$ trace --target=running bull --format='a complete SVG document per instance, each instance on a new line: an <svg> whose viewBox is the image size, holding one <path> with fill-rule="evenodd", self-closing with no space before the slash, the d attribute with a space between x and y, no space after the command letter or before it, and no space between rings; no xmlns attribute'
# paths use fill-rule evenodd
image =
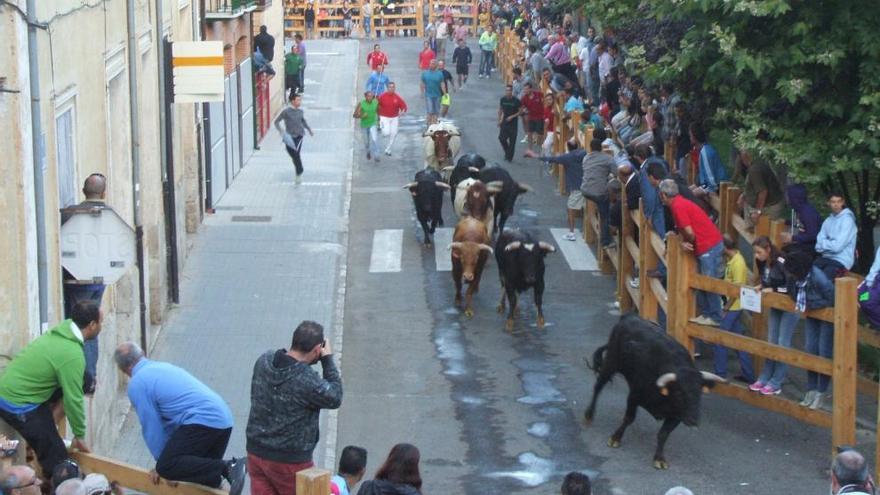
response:
<svg viewBox="0 0 880 495"><path fill-rule="evenodd" d="M425 169L416 173L414 181L402 187L408 189L412 197L416 211L417 218L424 232L424 245L429 248L432 244L432 235L438 225L443 227L442 208L444 190L450 189L449 185L443 182L439 172L429 169Z"/></svg>
<svg viewBox="0 0 880 495"><path fill-rule="evenodd" d="M515 181L507 170L497 165L484 167L480 172L480 180L486 184L490 191L495 190L499 191L495 195L494 210L495 224L499 232L503 232L507 220L513 213L514 207L516 200L519 195L533 190L529 185Z"/></svg>
<svg viewBox="0 0 880 495"><path fill-rule="evenodd" d="M625 314L613 328L607 344L594 351L592 369L598 374L591 401L585 413L586 423L590 424L594 416L597 399L602 389L616 373L622 373L630 387L625 415L621 425L608 440L608 445L613 448L619 447L626 428L634 421L638 407L642 407L656 419L664 420L657 437L657 443L653 464L656 469L668 469L668 464L664 456L664 447L670 433L681 423L691 427L699 424L701 395L719 382L725 382L723 378L696 368L690 355L684 347L669 336L658 326L633 314Z"/></svg>
<svg viewBox="0 0 880 495"><path fill-rule="evenodd" d="M482 272L489 254L493 254L493 250L489 244L489 237L484 223L476 219L468 216L462 218L456 226L453 235L453 243L448 247L451 251L452 275L455 286L455 305L460 306L462 302L461 290L464 282L468 284L465 300L465 314L468 318L473 316L472 298L474 293L478 293Z"/></svg>
<svg viewBox="0 0 880 495"><path fill-rule="evenodd" d="M518 309L518 294L532 288L534 292L534 299L537 310L537 328L542 329L545 323L542 308L544 285L544 257L548 254L556 251L555 247L548 243L541 241L537 241L528 233L517 230L505 230L499 235L495 249L495 253L502 291L498 311L503 314L505 307L505 296L510 305L506 323L506 331L512 331L514 324L514 316Z"/></svg>

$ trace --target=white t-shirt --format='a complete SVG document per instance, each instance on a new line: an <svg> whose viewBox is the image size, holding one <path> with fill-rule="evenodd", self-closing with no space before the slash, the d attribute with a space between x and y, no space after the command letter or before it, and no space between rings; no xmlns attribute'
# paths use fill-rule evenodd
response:
<svg viewBox="0 0 880 495"><path fill-rule="evenodd" d="M613 58L606 51L599 56L598 63L598 67L600 79L604 81L609 74L613 63Z"/></svg>
<svg viewBox="0 0 880 495"><path fill-rule="evenodd" d="M589 74L589 63L590 51L589 47L583 47L580 51L578 57L581 62L582 71L587 74Z"/></svg>
<svg viewBox="0 0 880 495"><path fill-rule="evenodd" d="M439 39L444 40L448 38L448 26L446 22L442 22L437 25L437 30L436 37Z"/></svg>

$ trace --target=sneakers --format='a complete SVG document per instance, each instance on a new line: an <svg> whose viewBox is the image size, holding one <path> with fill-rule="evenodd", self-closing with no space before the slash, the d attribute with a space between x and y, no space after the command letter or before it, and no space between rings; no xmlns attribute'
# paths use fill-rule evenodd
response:
<svg viewBox="0 0 880 495"><path fill-rule="evenodd" d="M748 387L750 391L756 392L760 392L760 390L764 388L765 384L760 381L756 381L750 385Z"/></svg>
<svg viewBox="0 0 880 495"><path fill-rule="evenodd" d="M781 388L776 388L768 384L762 387L759 391L760 394L766 396L775 395L779 395L781 392Z"/></svg>
<svg viewBox="0 0 880 495"><path fill-rule="evenodd" d="M633 289L638 289L640 285L640 282L639 277L633 277L629 282L630 287L635 288Z"/></svg>
<svg viewBox="0 0 880 495"><path fill-rule="evenodd" d="M813 402L818 391L814 390L810 390L806 392L806 393L803 399L799 404L800 406L805 407L809 407Z"/></svg>
<svg viewBox="0 0 880 495"><path fill-rule="evenodd" d="M570 233L567 233L562 237L566 240L571 241L575 241L576 239L576 235L572 232L568 232Z"/></svg>
<svg viewBox="0 0 880 495"><path fill-rule="evenodd" d="M246 459L237 459L233 457L227 464L226 471L223 476L228 481L230 485L229 495L240 495L243 489L247 472L246 465Z"/></svg>
<svg viewBox="0 0 880 495"><path fill-rule="evenodd" d="M387 149L384 151L385 155L390 156L391 156L391 152L390 149Z"/></svg>
<svg viewBox="0 0 880 495"><path fill-rule="evenodd" d="M301 174L297 174L295 178L295 183L299 184L300 183L302 182L302 178Z"/></svg>
<svg viewBox="0 0 880 495"><path fill-rule="evenodd" d="M816 391L813 397L813 401L808 405L809 409L813 410L817 410L822 408L824 404L825 399L827 398L827 394L823 393Z"/></svg>
<svg viewBox="0 0 880 495"><path fill-rule="evenodd" d="M719 323L712 319L702 315L696 317L690 318L688 321L695 324L707 326L718 327Z"/></svg>
<svg viewBox="0 0 880 495"><path fill-rule="evenodd" d="M527 136L523 138L520 142L522 144L524 144L528 142L528 138Z"/></svg>

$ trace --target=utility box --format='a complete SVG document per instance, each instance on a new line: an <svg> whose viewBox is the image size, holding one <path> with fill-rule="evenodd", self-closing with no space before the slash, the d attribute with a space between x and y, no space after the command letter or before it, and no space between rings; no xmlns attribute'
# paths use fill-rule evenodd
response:
<svg viewBox="0 0 880 495"><path fill-rule="evenodd" d="M73 214L61 227L61 264L76 280L86 280L107 285L114 283L136 264L135 241L135 231L111 208L106 206L98 208L75 208L68 210Z"/></svg>

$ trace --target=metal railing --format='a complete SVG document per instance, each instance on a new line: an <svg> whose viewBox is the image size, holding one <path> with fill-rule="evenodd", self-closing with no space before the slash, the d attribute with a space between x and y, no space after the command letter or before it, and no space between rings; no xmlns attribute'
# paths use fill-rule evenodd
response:
<svg viewBox="0 0 880 495"><path fill-rule="evenodd" d="M205 14L209 16L212 15L233 16L244 13L250 9L255 8L261 4L271 4L271 0L207 0L205 4Z"/></svg>

